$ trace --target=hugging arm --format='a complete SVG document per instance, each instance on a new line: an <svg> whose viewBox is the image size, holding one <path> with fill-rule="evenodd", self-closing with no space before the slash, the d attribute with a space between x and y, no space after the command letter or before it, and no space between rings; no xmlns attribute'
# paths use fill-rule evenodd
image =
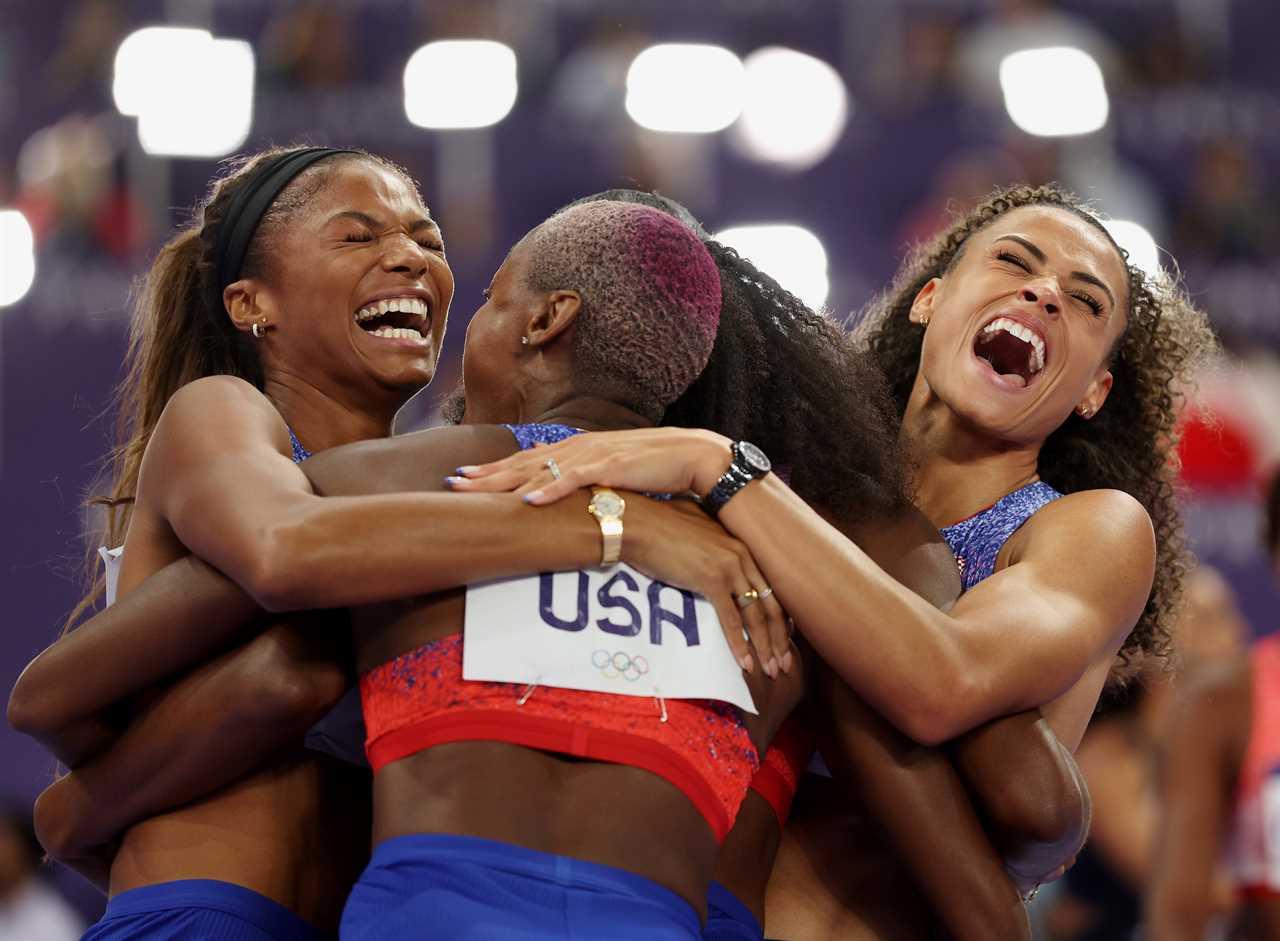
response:
<svg viewBox="0 0 1280 941"><path fill-rule="evenodd" d="M317 613L308 619L332 622L322 627L295 621L276 624L248 643L219 656L164 688L136 713L128 727L111 746L54 782L38 799L35 810L36 831L47 851L96 882L93 871L107 846L134 823L215 791L257 767L265 757L298 745L307 729L327 713L347 689L351 679L341 665L350 660L345 618Z"/></svg>

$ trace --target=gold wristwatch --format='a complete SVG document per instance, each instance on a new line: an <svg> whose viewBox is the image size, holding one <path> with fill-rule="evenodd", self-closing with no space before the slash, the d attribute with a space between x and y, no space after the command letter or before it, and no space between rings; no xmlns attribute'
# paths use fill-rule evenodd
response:
<svg viewBox="0 0 1280 941"><path fill-rule="evenodd" d="M602 552L600 565L604 567L617 563L621 554L623 530L622 518L625 510L625 500L613 490L600 487L593 487L593 496L588 507L588 512L594 516L599 524L602 536Z"/></svg>

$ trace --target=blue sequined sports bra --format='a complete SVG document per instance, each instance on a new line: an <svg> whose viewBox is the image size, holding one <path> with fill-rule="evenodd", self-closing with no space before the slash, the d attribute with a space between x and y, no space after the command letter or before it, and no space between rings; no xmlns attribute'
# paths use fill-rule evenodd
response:
<svg viewBox="0 0 1280 941"><path fill-rule="evenodd" d="M1063 495L1046 483L1037 481L1009 493L987 509L941 530L942 535L956 557L962 579L962 589L966 591L993 574L996 559L1004 544L1036 511Z"/></svg>

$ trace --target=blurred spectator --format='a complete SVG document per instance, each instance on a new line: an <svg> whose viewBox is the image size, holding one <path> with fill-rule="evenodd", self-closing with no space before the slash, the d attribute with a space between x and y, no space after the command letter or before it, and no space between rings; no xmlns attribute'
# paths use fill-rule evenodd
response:
<svg viewBox="0 0 1280 941"><path fill-rule="evenodd" d="M1177 248L1184 264L1216 264L1228 260L1272 260L1280 249L1280 229L1272 212L1263 211L1263 207L1274 205L1273 196L1253 155L1242 142L1222 137L1210 140L1201 145L1193 161L1193 174L1176 223Z"/></svg>
<svg viewBox="0 0 1280 941"><path fill-rule="evenodd" d="M43 851L36 839L27 813L8 808L0 819L0 941L76 941L85 927L73 910L56 891L44 882L39 873Z"/></svg>
<svg viewBox="0 0 1280 941"><path fill-rule="evenodd" d="M1243 649L1248 631L1227 581L1214 570L1203 566L1189 577L1184 610L1175 627L1176 673L1171 675L1160 666L1146 672L1140 686L1118 693L1092 722L1076 754L1093 798L1093 820L1089 841L1044 918L1050 941L1130 941L1141 919L1141 895L1150 883L1161 811L1157 778L1158 759L1170 734L1171 707L1175 689L1216 665L1235 660ZM1231 896L1224 877L1218 886L1218 904L1229 905Z"/></svg>
<svg viewBox="0 0 1280 941"><path fill-rule="evenodd" d="M1240 903L1235 919L1236 937L1266 941L1280 940L1280 830L1276 825L1280 801L1280 633L1257 641L1248 657L1236 658L1192 677L1172 712L1161 791L1162 813L1153 877L1146 897L1149 936L1160 941L1199 941L1220 909L1221 883L1217 862L1223 849ZM1267 501L1266 542L1276 574L1280 574L1280 474L1272 481Z"/></svg>
<svg viewBox="0 0 1280 941"><path fill-rule="evenodd" d="M77 106L103 101L109 87L115 53L125 29L122 5L114 0L79 0L67 6L62 22L60 42L55 55L47 62L44 78L44 91L52 101L74 101Z"/></svg>
<svg viewBox="0 0 1280 941"><path fill-rule="evenodd" d="M356 36L349 11L324 2L311 2L279 11L265 27L260 44L262 81L265 86L277 86L297 91L317 91L341 88L356 78L355 66L361 61L354 43Z"/></svg>

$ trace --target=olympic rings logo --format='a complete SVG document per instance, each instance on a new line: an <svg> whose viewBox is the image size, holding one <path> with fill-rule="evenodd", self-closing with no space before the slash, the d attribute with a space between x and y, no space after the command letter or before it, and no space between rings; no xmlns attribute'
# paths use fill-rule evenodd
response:
<svg viewBox="0 0 1280 941"><path fill-rule="evenodd" d="M650 671L650 666L646 658L641 655L631 656L621 651L611 653L603 649L596 649L591 656L592 665L601 671L602 676L607 679L623 678L630 682L635 682Z"/></svg>

